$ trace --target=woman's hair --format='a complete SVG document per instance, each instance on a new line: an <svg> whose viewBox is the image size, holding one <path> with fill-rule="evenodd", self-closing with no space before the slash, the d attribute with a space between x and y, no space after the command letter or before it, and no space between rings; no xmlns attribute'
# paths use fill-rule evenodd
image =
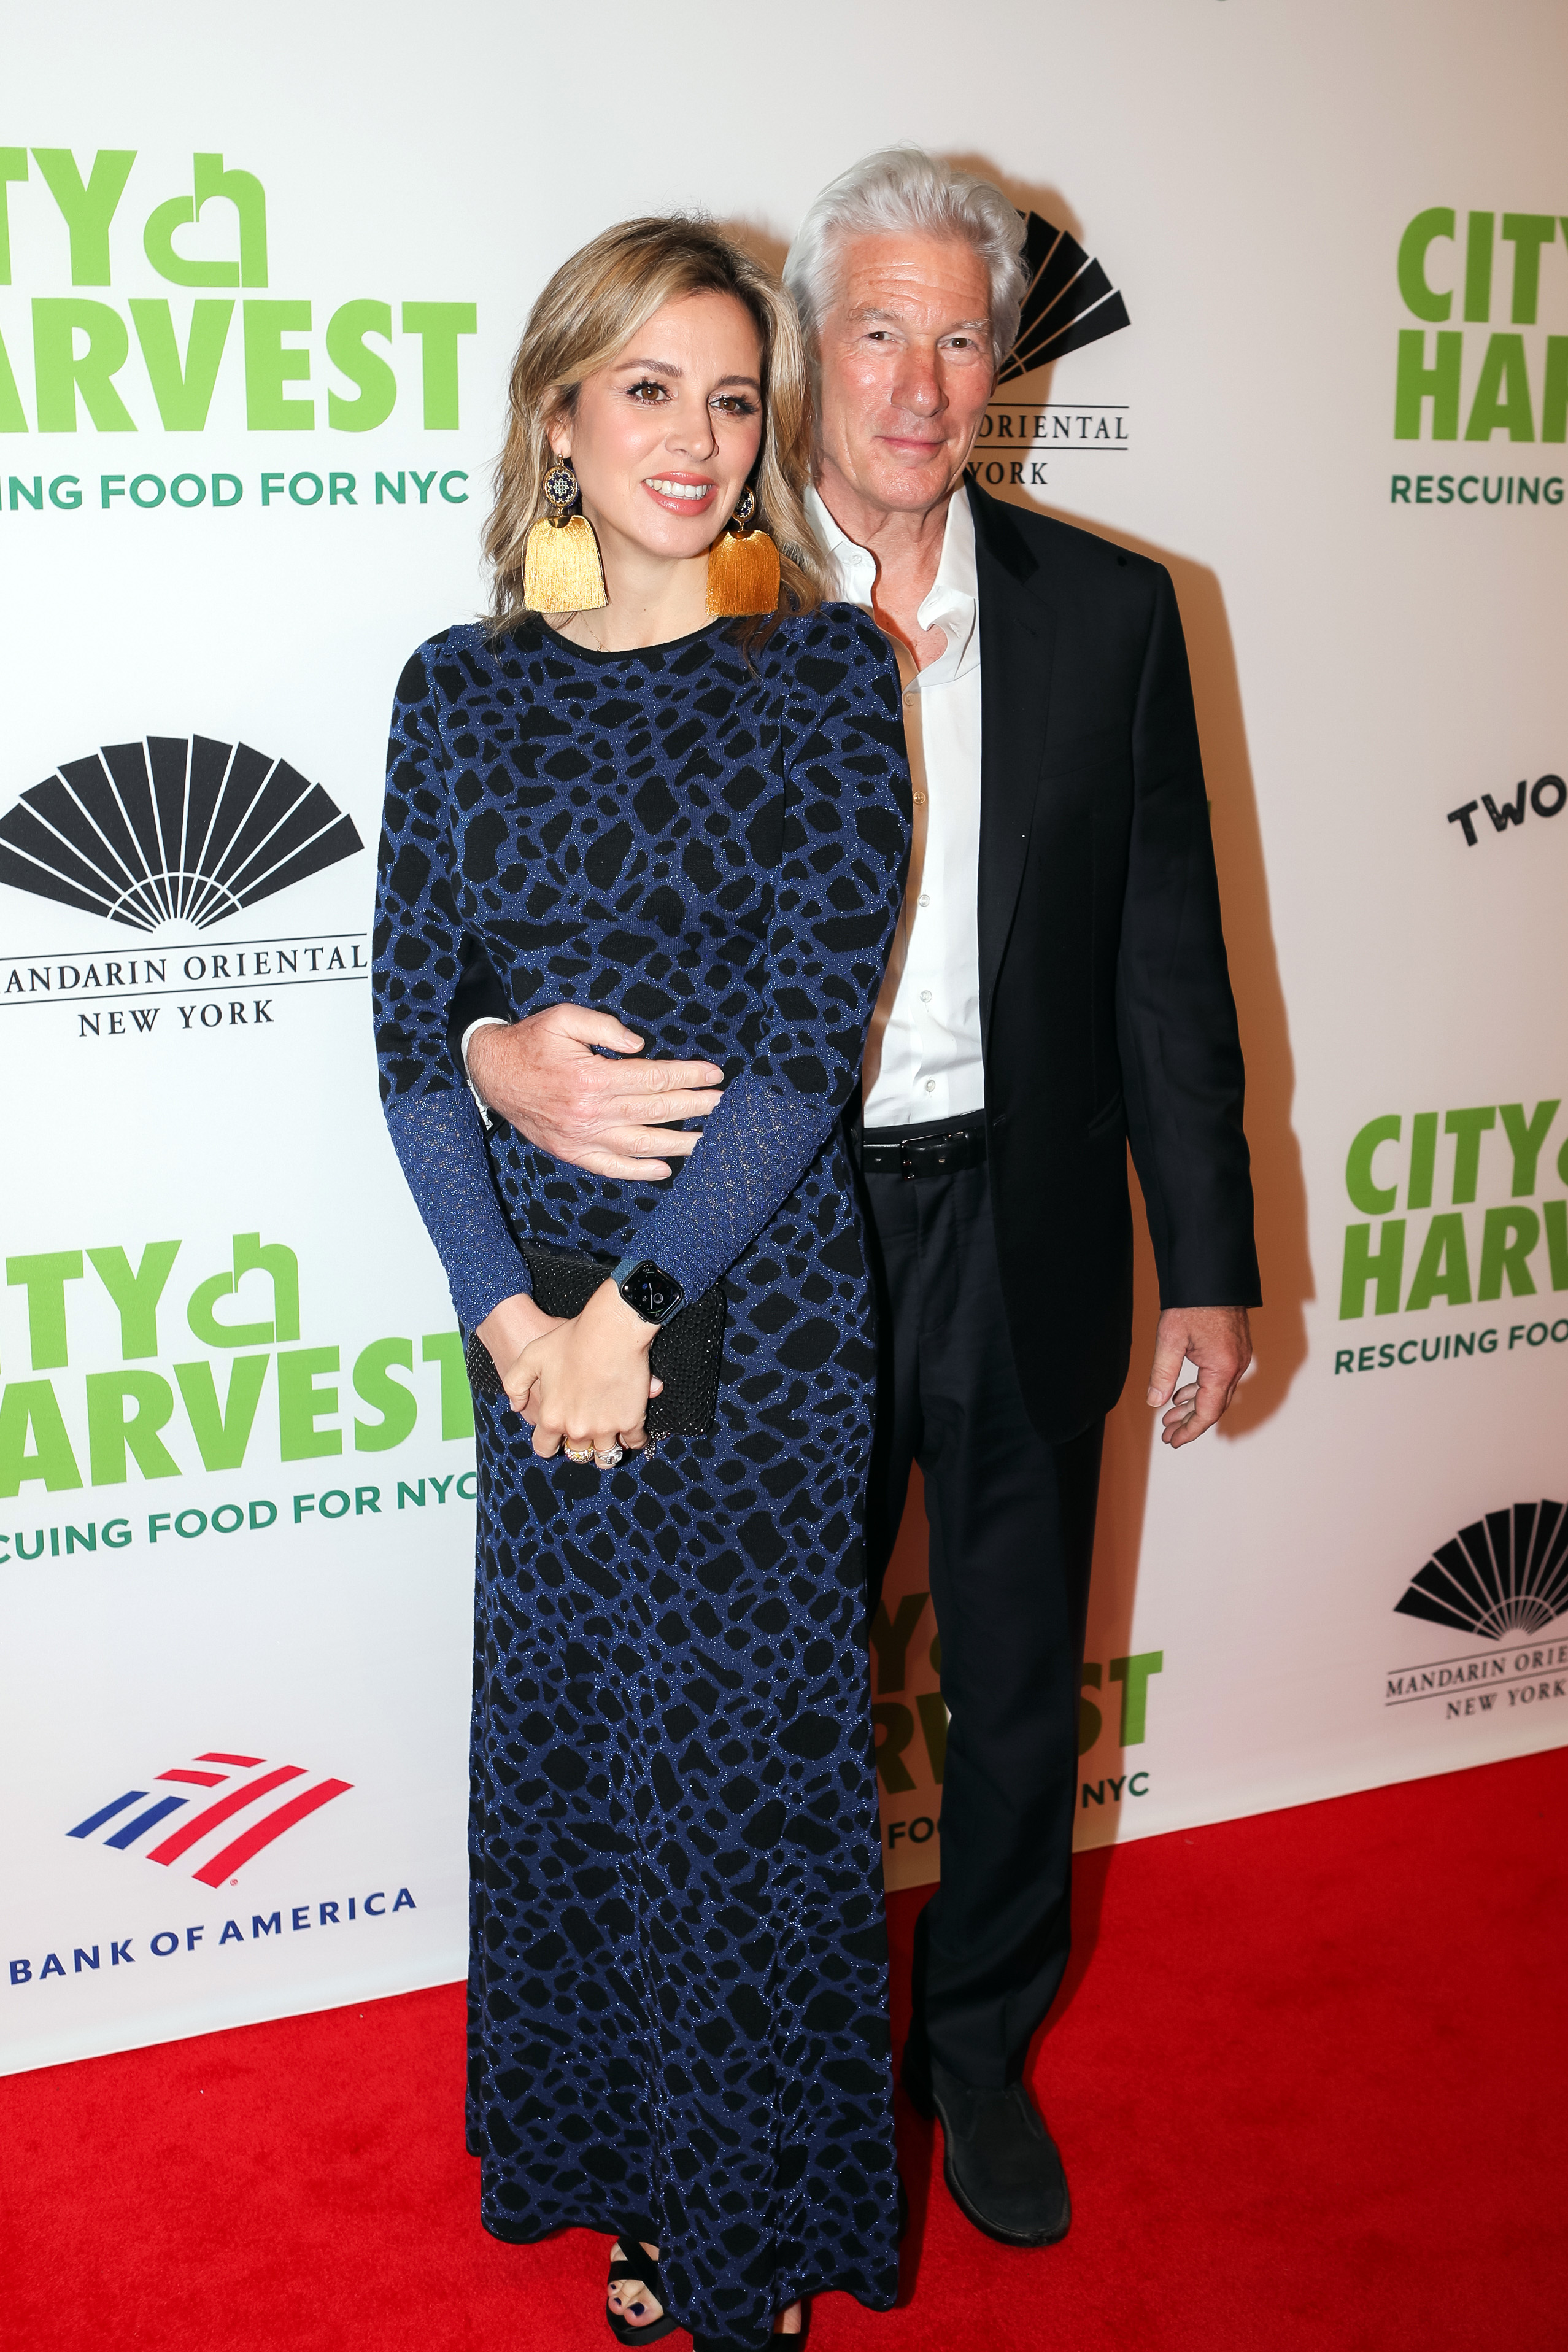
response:
<svg viewBox="0 0 1568 2352"><path fill-rule="evenodd" d="M900 145L870 154L830 184L814 201L801 224L783 265L783 275L812 343L835 295L841 246L851 236L921 234L954 237L970 245L984 261L989 278L989 318L996 365L999 370L1016 338L1026 278L1022 257L1027 222L1003 193L990 183L952 166L915 145Z"/></svg>
<svg viewBox="0 0 1568 2352"><path fill-rule="evenodd" d="M761 349L763 438L751 479L758 508L751 527L768 530L780 554L782 611L810 611L832 590L826 564L802 503L812 464L812 415L808 359L794 307L775 277L696 216L636 218L608 229L564 262L543 289L527 322L510 373L508 430L496 473L496 500L483 542L493 573L491 620L497 631L516 625L526 614L523 583L527 533L547 509L541 485L554 460L547 434L552 423L571 415L583 380L611 362L654 312L672 300L705 291L729 295L743 304L757 328ZM747 640L763 637L775 624L768 615L741 628Z"/></svg>

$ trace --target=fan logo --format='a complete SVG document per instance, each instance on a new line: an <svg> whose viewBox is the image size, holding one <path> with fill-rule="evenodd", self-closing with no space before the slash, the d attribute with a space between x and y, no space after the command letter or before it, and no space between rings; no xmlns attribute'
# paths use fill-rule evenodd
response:
<svg viewBox="0 0 1568 2352"><path fill-rule="evenodd" d="M284 759L199 735L109 745L85 758L68 761L47 780L24 793L0 821L0 882L146 933L177 922L204 929L360 851L364 845L354 824L319 784L312 784Z"/></svg>
<svg viewBox="0 0 1568 2352"><path fill-rule="evenodd" d="M296 1790L258 1816L241 1822L236 1834L218 1836L231 1822L278 1790L308 1778L306 1769L291 1763L269 1768L264 1758L207 1750L186 1765L176 1765L152 1777L155 1789L170 1790L155 1795L148 1789L126 1790L97 1809L66 1832L81 1842L99 1837L106 1847L124 1853L140 1846L143 1858L168 1868L194 1849L200 1849L192 1876L213 1889L233 1882L243 1865L297 1825L352 1788L346 1780L326 1778ZM176 1812L185 1816L154 1844L141 1843ZM198 1800L191 1792L221 1790L225 1792L189 1813L184 1809Z"/></svg>
<svg viewBox="0 0 1568 2352"><path fill-rule="evenodd" d="M1015 341L998 373L997 388L1049 369L1061 358L1119 331L1130 324L1126 304L1103 268L1071 235L1034 212L1029 212L1023 259L1030 278ZM1047 481L1046 460L1051 454L1124 453L1130 446L1126 404L993 400L981 424L968 470L986 487L1043 488Z"/></svg>
<svg viewBox="0 0 1568 2352"><path fill-rule="evenodd" d="M1470 1653L1392 1672L1386 1679L1385 1707L1441 1700L1449 1719L1500 1714L1568 1696L1568 1639L1541 1643L1538 1637L1568 1612L1568 1507L1546 1499L1495 1509L1438 1545L1395 1604L1396 1612L1493 1644L1491 1653Z"/></svg>
<svg viewBox="0 0 1568 2352"><path fill-rule="evenodd" d="M1499 1641L1508 1633L1535 1634L1568 1610L1568 1519L1563 1504L1543 1500L1491 1512L1437 1548L1395 1606L1398 1612Z"/></svg>

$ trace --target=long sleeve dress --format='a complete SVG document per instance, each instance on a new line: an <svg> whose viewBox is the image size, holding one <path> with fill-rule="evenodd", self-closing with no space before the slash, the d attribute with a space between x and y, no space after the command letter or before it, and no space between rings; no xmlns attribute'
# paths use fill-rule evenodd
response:
<svg viewBox="0 0 1568 2352"><path fill-rule="evenodd" d="M839 1115L852 1088L900 903L911 813L894 661L874 625L845 605L785 620L749 661L723 621L675 644L596 655L533 622L505 638L459 625L417 650L400 678L392 731L375 930L374 1008L385 1117L467 1331L529 1282L516 1234L662 1264L693 1297L722 1277L729 1313L716 1424L608 1473L531 1455L526 1425L505 1404L476 1401L479 1486L472 1760L469 2146L481 2157L484 2223L517 2242L573 2223L658 2242L673 2313L697 2336L762 2347L779 2306L830 2287L886 2308L897 2288L896 2209L878 1816L868 1705L860 1514L873 1427L873 1309ZM555 1160L502 1124L487 1135L447 1047L448 1001L475 944L502 981L516 1017L566 1000L612 1013L646 1037L649 1054L722 1064L727 1087L695 1152L663 1185L608 1181Z"/></svg>

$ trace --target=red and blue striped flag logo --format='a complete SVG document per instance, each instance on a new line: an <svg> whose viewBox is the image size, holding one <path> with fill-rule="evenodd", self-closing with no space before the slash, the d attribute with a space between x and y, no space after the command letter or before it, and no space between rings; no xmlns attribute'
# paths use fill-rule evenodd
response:
<svg viewBox="0 0 1568 2352"><path fill-rule="evenodd" d="M167 1867L198 1849L193 1877L210 1887L219 1887L260 1852L353 1785L344 1780L327 1777L292 1793L256 1817L242 1818L286 1786L310 1779L307 1769L294 1764L269 1766L264 1758L209 1750L187 1765L176 1765L152 1777L155 1787L172 1783L181 1790L224 1791L205 1803L190 1793L162 1793L123 1822L120 1818L152 1794L152 1790L131 1789L110 1801L66 1833L84 1841L107 1829L102 1843L122 1852L131 1851L177 1812L184 1816L158 1843L140 1848L145 1859ZM236 1819L243 1821L236 1836L221 1835Z"/></svg>

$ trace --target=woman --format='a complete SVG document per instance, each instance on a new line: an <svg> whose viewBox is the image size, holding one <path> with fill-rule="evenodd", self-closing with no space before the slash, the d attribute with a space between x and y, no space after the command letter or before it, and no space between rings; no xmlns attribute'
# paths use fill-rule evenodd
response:
<svg viewBox="0 0 1568 2352"><path fill-rule="evenodd" d="M877 1805L868 1717L859 1525L871 1431L870 1297L838 1116L852 1087L899 905L911 814L894 657L861 614L821 601L824 575L802 507L811 426L806 365L794 314L770 278L700 223L643 219L609 231L563 266L540 298L519 346L488 549L496 575L491 626L455 626L415 653L400 681L390 752L374 967L382 1092L393 1142L449 1276L460 1320L488 1349L507 1395L476 1406L480 1479L473 1763L470 2144L481 2157L485 2224L518 2242L567 2224L614 2230L609 2324L629 2344L689 2326L704 2351L799 2331L801 2297L834 2286L885 2308L896 2291L896 2228ZM695 1151L663 1185L618 1183L563 1164L481 1118L449 1055L444 1023L468 940L506 977L515 1017L568 997L633 1020L658 1054L721 1063L728 1083ZM711 1429L644 1451L653 1320L720 1282L728 1300L721 1381ZM518 1237L596 1252L607 1277L571 1321L536 1307ZM736 514L753 521L739 568L779 551L776 611L732 619Z"/></svg>

